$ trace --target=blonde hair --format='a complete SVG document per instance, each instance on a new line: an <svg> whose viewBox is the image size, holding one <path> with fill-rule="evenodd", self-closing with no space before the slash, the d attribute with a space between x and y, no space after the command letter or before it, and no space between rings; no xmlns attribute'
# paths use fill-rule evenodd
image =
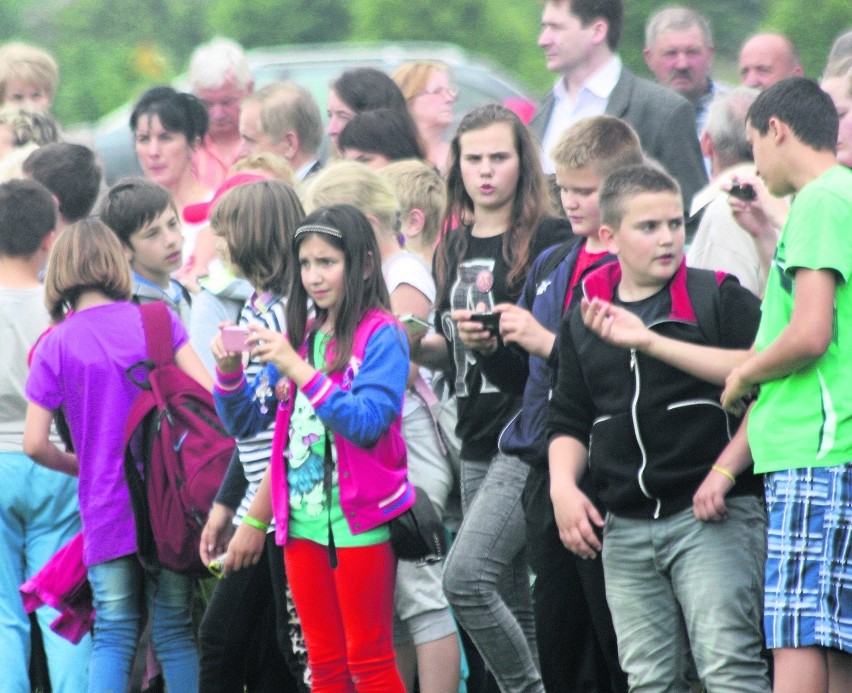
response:
<svg viewBox="0 0 852 693"><path fill-rule="evenodd" d="M51 318L56 322L63 320L68 310L74 308L81 295L86 291L97 290L116 301L130 300L132 288L131 270L117 235L98 218L85 218L68 227L57 237L50 252L45 279L45 302Z"/></svg>
<svg viewBox="0 0 852 693"><path fill-rule="evenodd" d="M852 55L831 62L826 66L825 71L822 77L822 80L833 78L846 78L847 96L852 96Z"/></svg>
<svg viewBox="0 0 852 693"><path fill-rule="evenodd" d="M272 178L279 180L295 188L298 184L292 168L285 158L269 152L253 153L240 158L229 168L228 177L241 172L253 172L258 171L268 174Z"/></svg>
<svg viewBox="0 0 852 693"><path fill-rule="evenodd" d="M7 99L6 90L10 79L17 79L27 84L43 88L52 102L59 83L59 70L57 62L50 53L36 46L20 42L12 42L0 46L0 104L5 103Z"/></svg>
<svg viewBox="0 0 852 693"><path fill-rule="evenodd" d="M643 155L639 138L631 126L620 119L612 116L602 115L581 119L564 131L551 153L551 157L557 170L564 169L573 170L590 166L603 178L616 170L627 166L642 165Z"/></svg>
<svg viewBox="0 0 852 693"><path fill-rule="evenodd" d="M310 183L304 197L305 208L309 213L317 208L339 204L348 204L357 208L366 215L374 217L378 222L381 234L398 236L399 228L399 205L395 196L388 183L380 177L377 173L361 163L352 161L338 161L328 166L317 174Z"/></svg>
<svg viewBox="0 0 852 693"><path fill-rule="evenodd" d="M402 64L394 70L391 77L400 89L408 103L425 89L431 76L436 72L443 72L450 76L450 71L447 65L439 61L413 61Z"/></svg>
<svg viewBox="0 0 852 693"><path fill-rule="evenodd" d="M414 209L421 210L425 219L421 237L424 245L432 245L437 238L441 227L442 214L446 205L446 190L444 181L433 167L422 161L410 159L393 163L383 168L378 174L388 181L396 196L400 209L401 216L405 216Z"/></svg>

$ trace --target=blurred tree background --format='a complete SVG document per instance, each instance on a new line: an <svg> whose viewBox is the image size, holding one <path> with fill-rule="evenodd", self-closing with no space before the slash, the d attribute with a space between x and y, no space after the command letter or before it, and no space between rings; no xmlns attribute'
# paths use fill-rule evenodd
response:
<svg viewBox="0 0 852 693"><path fill-rule="evenodd" d="M66 125L96 119L153 84L169 81L184 71L194 46L217 35L229 36L249 48L290 43L337 41L404 40L447 41L484 56L512 71L535 97L545 93L555 78L545 70L540 49L536 45L542 3L529 0L42 0L0 0L0 40L23 40L38 44L55 53L63 75L54 111ZM737 50L745 37L758 30L782 31L791 37L800 49L807 75L818 77L834 36L852 25L852 0L825 0L805 4L798 0L686 0L682 3L694 7L711 19L717 46L717 75L734 82ZM645 19L656 9L670 3L659 0L627 0L626 26L620 52L626 63L640 74L648 75L641 56Z"/></svg>

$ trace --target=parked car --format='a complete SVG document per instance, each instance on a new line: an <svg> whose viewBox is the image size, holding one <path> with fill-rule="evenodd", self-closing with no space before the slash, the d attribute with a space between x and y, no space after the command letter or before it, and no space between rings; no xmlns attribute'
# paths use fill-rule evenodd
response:
<svg viewBox="0 0 852 693"><path fill-rule="evenodd" d="M428 42L383 43L351 43L303 44L250 49L247 53L258 88L277 80L293 80L310 90L325 115L327 108L327 93L329 83L347 69L358 67L373 67L389 73L402 63L417 60L440 60L449 66L460 95L455 107L456 125L463 115L474 107L485 102L497 101L511 106L519 111L531 113L533 103L527 89L503 69L479 57L475 57L452 44ZM136 158L129 123L132 101L99 120L94 130L94 144L104 164L106 181L111 184L124 175L142 175ZM174 82L175 88L188 89L188 79L185 75ZM327 155L328 143L324 141L322 153Z"/></svg>

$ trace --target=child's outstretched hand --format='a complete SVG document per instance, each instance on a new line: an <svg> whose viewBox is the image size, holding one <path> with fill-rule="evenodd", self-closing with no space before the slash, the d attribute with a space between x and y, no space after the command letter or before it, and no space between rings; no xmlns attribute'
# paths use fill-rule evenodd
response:
<svg viewBox="0 0 852 693"><path fill-rule="evenodd" d="M528 352L544 358L549 358L555 341L555 335L537 321L530 311L511 303L505 303L496 305L493 312L500 312L500 333L504 343L516 343Z"/></svg>
<svg viewBox="0 0 852 693"><path fill-rule="evenodd" d="M596 531L604 527L604 520L592 502L575 484L555 484L551 480L551 497L554 509L554 514L561 542L571 552L583 559L593 559L602 551L602 543Z"/></svg>
<svg viewBox="0 0 852 693"><path fill-rule="evenodd" d="M789 202L784 198L774 197L767 189L761 178L757 175L741 176L736 176L731 180L723 182L721 186L722 190L729 191L734 183L753 188L756 197L751 200L744 200L732 195L728 195L728 204L738 224L758 242L768 237L774 245L777 240L777 230L784 226L789 210Z"/></svg>
<svg viewBox="0 0 852 693"><path fill-rule="evenodd" d="M218 324L219 330L211 342L211 351L216 363L217 369L223 373L233 373L239 370L242 366L242 353L229 351L225 348L222 337L221 328L231 326L235 323L229 322L223 322Z"/></svg>
<svg viewBox="0 0 852 693"><path fill-rule="evenodd" d="M480 322L471 319L474 312L487 312L487 306L483 303L478 303L475 311L464 309L455 310L451 314L452 320L456 322L459 337L463 344L467 347L486 354L494 352L498 345L497 335L493 334Z"/></svg>
<svg viewBox="0 0 852 693"><path fill-rule="evenodd" d="M207 565L218 556L225 552L233 532L232 520L235 514L233 510L222 504L214 502L200 538L199 552L202 562Z"/></svg>
<svg viewBox="0 0 852 693"><path fill-rule="evenodd" d="M721 404L725 410L739 417L744 415L750 401L756 394L757 387L743 378L741 366L733 369L729 376L727 377L725 387L721 396Z"/></svg>
<svg viewBox="0 0 852 693"><path fill-rule="evenodd" d="M252 347L251 354L262 363L270 363L276 367L280 373L288 378L299 387L307 383L317 373L316 369L305 361L292 346L285 335L274 330L253 325L249 327L250 333L246 341Z"/></svg>
<svg viewBox="0 0 852 693"><path fill-rule="evenodd" d="M252 325L246 341L251 348L251 355L263 363L271 363L283 374L292 377L290 372L297 363L304 363L290 343L285 334L270 329Z"/></svg>
<svg viewBox="0 0 852 693"><path fill-rule="evenodd" d="M225 560L222 567L222 573L225 577L230 573L258 563L264 548L266 536L266 532L242 522L236 530L228 546Z"/></svg>
<svg viewBox="0 0 852 693"><path fill-rule="evenodd" d="M701 521L723 521L727 515L727 509L724 498L735 484L727 476L715 470L711 470L697 490L693 497L693 511L695 518Z"/></svg>
<svg viewBox="0 0 852 693"><path fill-rule="evenodd" d="M581 302L581 309L584 325L602 339L612 344L623 348L643 350L647 349L653 337L653 333L649 330L638 316L623 308L597 298L590 300L583 298Z"/></svg>

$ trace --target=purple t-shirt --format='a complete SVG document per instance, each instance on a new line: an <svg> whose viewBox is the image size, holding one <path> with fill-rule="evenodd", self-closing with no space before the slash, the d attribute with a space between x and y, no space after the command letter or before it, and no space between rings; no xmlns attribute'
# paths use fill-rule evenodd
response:
<svg viewBox="0 0 852 693"><path fill-rule="evenodd" d="M137 306L124 301L85 309L72 315L42 339L35 352L26 388L27 399L48 410L55 410L61 406L68 422L79 465L78 491L84 538L84 563L89 566L136 552L135 525L123 468L123 449L124 423L139 389L125 375L125 369L147 356L141 317ZM186 330L170 310L175 351L188 341Z"/></svg>

